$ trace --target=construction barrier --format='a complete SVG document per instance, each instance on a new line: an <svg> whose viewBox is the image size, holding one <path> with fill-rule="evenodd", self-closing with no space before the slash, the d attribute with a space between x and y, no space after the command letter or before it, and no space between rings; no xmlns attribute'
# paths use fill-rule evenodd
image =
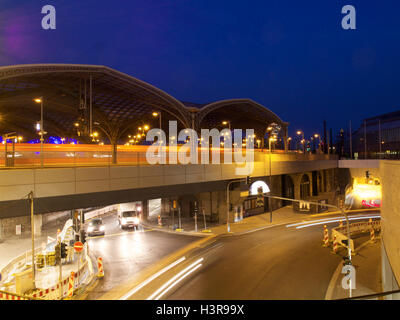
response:
<svg viewBox="0 0 400 320"><path fill-rule="evenodd" d="M341 219L339 222L339 226L340 228L343 227L343 222Z"/></svg>
<svg viewBox="0 0 400 320"><path fill-rule="evenodd" d="M162 226L162 222L160 214L158 217L158 225L161 226Z"/></svg>
<svg viewBox="0 0 400 320"><path fill-rule="evenodd" d="M335 234L333 241L333 253L335 253L336 255L338 248L338 244L337 239Z"/></svg>
<svg viewBox="0 0 400 320"><path fill-rule="evenodd" d="M68 293L67 297L70 298L72 298L74 291L74 273L72 270L69 278L68 291Z"/></svg>
<svg viewBox="0 0 400 320"><path fill-rule="evenodd" d="M373 228L370 230L370 239L373 243L375 240L375 232Z"/></svg>
<svg viewBox="0 0 400 320"><path fill-rule="evenodd" d="M98 273L97 277L99 278L103 278L104 276L104 272L102 259L100 256L98 259Z"/></svg>
<svg viewBox="0 0 400 320"><path fill-rule="evenodd" d="M324 225L324 245L322 246L328 247L329 245L329 232L326 225Z"/></svg>
<svg viewBox="0 0 400 320"><path fill-rule="evenodd" d="M20 295L14 294L16 293L11 293L3 291L0 291L0 300L34 300L33 298L26 296Z"/></svg>

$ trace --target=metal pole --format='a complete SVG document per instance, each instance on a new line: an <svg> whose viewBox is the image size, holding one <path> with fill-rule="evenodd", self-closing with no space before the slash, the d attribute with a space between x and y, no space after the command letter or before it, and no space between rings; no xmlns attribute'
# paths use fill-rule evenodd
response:
<svg viewBox="0 0 400 320"><path fill-rule="evenodd" d="M379 119L379 133L378 131L379 135L379 151L380 153L379 158L383 157L382 156L382 152L381 154L382 151L381 148L382 144L381 137L381 123Z"/></svg>
<svg viewBox="0 0 400 320"><path fill-rule="evenodd" d="M31 233L32 251L32 279L34 288L36 288L35 279L35 265L34 256L35 258L34 249L34 217L33 198L33 191L31 191L29 195L31 212Z"/></svg>
<svg viewBox="0 0 400 320"><path fill-rule="evenodd" d="M159 123L160 131L160 135L162 130L162 129L161 125L162 127L162 118L161 111L160 109L159 116L159 121L160 125Z"/></svg>
<svg viewBox="0 0 400 320"><path fill-rule="evenodd" d="M227 186L227 204L226 202L227 206L227 232L230 232L230 228L229 219L230 212L229 195L229 188L230 184L234 181L230 181Z"/></svg>
<svg viewBox="0 0 400 320"><path fill-rule="evenodd" d="M179 229L181 229L181 209L179 205L178 212L179 225Z"/></svg>
<svg viewBox="0 0 400 320"><path fill-rule="evenodd" d="M40 125L41 131L40 129L41 135L40 139L41 143L41 165L43 168L44 163L43 146L44 135L43 124L44 126L43 119L43 97L41 97L41 121Z"/></svg>
<svg viewBox="0 0 400 320"><path fill-rule="evenodd" d="M272 181L271 183L272 175L272 171L271 166L272 168L272 164L271 157L272 159L271 143L271 139L269 139L269 148L270 152L269 163L269 184L270 192L271 194L272 186ZM270 214L270 223L272 223L272 207L271 198L268 198L268 202Z"/></svg>
<svg viewBox="0 0 400 320"><path fill-rule="evenodd" d="M366 122L364 119L364 159L366 159L367 155L367 151L366 136Z"/></svg>
<svg viewBox="0 0 400 320"><path fill-rule="evenodd" d="M350 159L354 158L353 157L352 152L352 134L351 123L351 119L350 121Z"/></svg>
<svg viewBox="0 0 400 320"><path fill-rule="evenodd" d="M91 136L93 132L92 131L92 74L90 74L90 113L89 115L90 117L89 122L90 120L89 126L90 124L90 134Z"/></svg>
<svg viewBox="0 0 400 320"><path fill-rule="evenodd" d="M59 289L60 296L60 300L62 299L63 293L62 275L62 266L61 249L61 239L58 241L60 253L59 268L59 277L60 291Z"/></svg>
<svg viewBox="0 0 400 320"><path fill-rule="evenodd" d="M195 232L199 231L198 230L197 225L197 210L195 210Z"/></svg>
<svg viewBox="0 0 400 320"><path fill-rule="evenodd" d="M204 208L202 208L204 223L204 229L208 229L206 227L206 223L205 212ZM211 210L211 214L212 216L212 212Z"/></svg>

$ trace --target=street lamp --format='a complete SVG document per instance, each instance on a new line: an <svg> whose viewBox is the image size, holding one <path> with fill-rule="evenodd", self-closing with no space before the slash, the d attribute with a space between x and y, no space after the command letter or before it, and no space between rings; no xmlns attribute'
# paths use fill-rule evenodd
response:
<svg viewBox="0 0 400 320"><path fill-rule="evenodd" d="M43 168L43 144L44 136L43 119L43 97L39 97L41 98L35 98L34 101L41 104L41 115L40 128L40 132L41 150L41 165Z"/></svg>
<svg viewBox="0 0 400 320"><path fill-rule="evenodd" d="M231 129L231 125L230 121L222 121L222 125L226 126L227 124L230 131Z"/></svg>
<svg viewBox="0 0 400 320"><path fill-rule="evenodd" d="M300 130L298 130L297 133L297 135L301 135L302 137L301 143L303 144L303 153L305 153L305 145L304 132Z"/></svg>
<svg viewBox="0 0 400 320"><path fill-rule="evenodd" d="M320 150L321 142L321 138L320 134L316 134L318 133L314 134L314 138L318 138L319 143L318 144L318 152Z"/></svg>
<svg viewBox="0 0 400 320"><path fill-rule="evenodd" d="M161 129L162 122L162 118L161 111L157 112L154 112L152 113L153 117L159 117L159 126L161 132L162 128Z"/></svg>
<svg viewBox="0 0 400 320"><path fill-rule="evenodd" d="M290 150L290 142L292 139L293 138L289 137L287 139L288 147L289 152Z"/></svg>
<svg viewBox="0 0 400 320"><path fill-rule="evenodd" d="M269 149L270 153L269 160L269 188L271 193L272 187L272 163L271 159L272 157L272 153L271 142L275 142L277 141L276 137L270 137L269 140ZM270 223L272 223L272 209L271 198L269 198L269 204L268 202L270 214Z"/></svg>

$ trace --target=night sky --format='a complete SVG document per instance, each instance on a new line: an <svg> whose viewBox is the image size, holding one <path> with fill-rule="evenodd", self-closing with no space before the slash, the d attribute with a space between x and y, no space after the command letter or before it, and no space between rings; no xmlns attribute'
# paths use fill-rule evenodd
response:
<svg viewBox="0 0 400 320"><path fill-rule="evenodd" d="M64 1L56 0L0 0L0 65L35 63L73 63L106 65L157 86L180 100L203 103L230 98L250 98L266 106L290 124L290 136L298 129L304 129L307 136L317 132L322 133L322 121L326 119L330 128L347 128L351 119L354 129L360 125L362 119L400 109L400 6L399 1L369 0L246 1L202 0L195 1L115 0L111 1L97 0ZM357 30L342 30L342 6L354 5L357 13ZM41 29L42 7L48 3L56 7L56 30Z"/></svg>

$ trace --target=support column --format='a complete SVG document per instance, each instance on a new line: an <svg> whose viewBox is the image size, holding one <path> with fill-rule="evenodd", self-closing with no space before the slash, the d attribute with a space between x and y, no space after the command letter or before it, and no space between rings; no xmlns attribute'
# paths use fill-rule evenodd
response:
<svg viewBox="0 0 400 320"><path fill-rule="evenodd" d="M117 164L117 142L111 142L112 150L112 164Z"/></svg>

